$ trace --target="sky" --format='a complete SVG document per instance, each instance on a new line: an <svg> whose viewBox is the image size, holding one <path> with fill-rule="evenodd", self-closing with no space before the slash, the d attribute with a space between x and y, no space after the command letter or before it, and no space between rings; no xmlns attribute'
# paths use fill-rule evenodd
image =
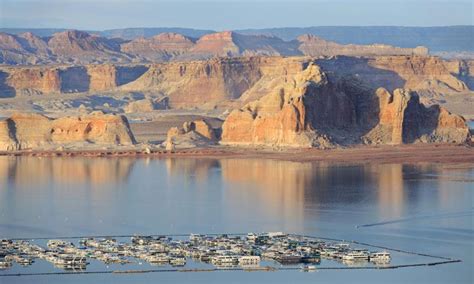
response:
<svg viewBox="0 0 474 284"><path fill-rule="evenodd" d="M65 28L89 30L99 30L132 27L183 27L201 29L225 30L253 28L325 26L428 26L473 25L474 0L322 0L272 0L176 0L135 0L0 0L0 28Z"/></svg>

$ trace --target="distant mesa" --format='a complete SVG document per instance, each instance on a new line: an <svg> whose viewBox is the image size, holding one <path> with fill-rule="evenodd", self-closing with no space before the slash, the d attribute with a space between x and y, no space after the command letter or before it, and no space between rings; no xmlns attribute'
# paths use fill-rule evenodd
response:
<svg viewBox="0 0 474 284"><path fill-rule="evenodd" d="M298 49L305 55L316 57L321 56L335 56L339 55L354 56L368 56L391 55L428 55L428 49L425 47L419 46L415 48L401 48L383 44L361 45L350 44L344 45L322 39L322 38L309 34L298 36L297 41L300 43Z"/></svg>
<svg viewBox="0 0 474 284"><path fill-rule="evenodd" d="M215 57L268 56L330 56L339 55L362 56L391 55L427 55L428 51L426 47L406 48L401 48L388 45L344 45L324 40L313 35L301 35L297 40L285 41L275 36L259 35L245 35L230 31L206 34L197 39L192 38L176 33L169 32L160 34L147 38L141 37L130 40L126 40L118 38L108 38L82 31L70 30L55 33L50 37L41 38L31 33L16 34L0 33L0 63L12 65L48 64L57 63L69 64L112 63L134 63L180 61L204 59Z"/></svg>
<svg viewBox="0 0 474 284"><path fill-rule="evenodd" d="M135 39L129 42L123 43L120 48L122 52L141 58L141 59L153 62L160 62L167 61L179 55L186 53L194 44L193 40L180 34L172 33L163 33L150 38L143 38L143 37Z"/></svg>

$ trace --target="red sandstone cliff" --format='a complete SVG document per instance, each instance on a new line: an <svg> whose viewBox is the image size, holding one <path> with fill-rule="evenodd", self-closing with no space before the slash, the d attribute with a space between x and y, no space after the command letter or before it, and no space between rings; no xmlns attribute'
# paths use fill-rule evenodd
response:
<svg viewBox="0 0 474 284"><path fill-rule="evenodd" d="M310 63L306 69L294 76L292 80L283 83L256 101L251 102L230 114L223 123L222 143L230 145L261 145L281 147L317 147L324 148L339 144L343 145L363 143L374 144L393 144L422 142L463 143L469 138L469 130L463 118L453 114L438 106L426 107L420 103L418 94L402 89L396 89L392 94L384 89L374 90L344 79L328 79L320 67Z"/></svg>

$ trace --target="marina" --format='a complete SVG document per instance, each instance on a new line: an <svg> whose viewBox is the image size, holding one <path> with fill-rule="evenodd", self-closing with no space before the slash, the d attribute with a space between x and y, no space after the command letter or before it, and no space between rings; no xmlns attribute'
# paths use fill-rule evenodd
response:
<svg viewBox="0 0 474 284"><path fill-rule="evenodd" d="M57 271L45 274L84 273L135 273L158 272L191 272L229 270L259 271L296 270L307 272L328 269L384 269L459 262L459 260L421 254L426 257L437 258L443 261L409 264L392 264L392 255L388 249L356 242L291 234L280 232L267 232L269 233L227 234L218 234L162 235L105 236L91 237L76 237L59 239L0 239L0 276L15 276L28 275L28 273L1 273L16 265L26 267L42 261L49 262ZM88 271L88 265L93 261L102 263L107 269L111 264L126 267L135 264L141 265L145 263L156 268L140 270L135 269L99 270ZM331 266L320 266L325 262L336 263ZM395 253L411 253L393 249ZM188 263L199 264L199 266L188 266ZM41 246L41 242L47 245Z"/></svg>
<svg viewBox="0 0 474 284"><path fill-rule="evenodd" d="M292 236L297 234L321 240L328 244L348 245L352 249L366 249L371 253L387 251L390 255L390 263L378 263L374 261L349 261L325 256L321 250L320 264L302 263L284 265L261 254L259 265L217 266L188 256L184 266L171 266L167 255L155 255L154 263L132 257L112 254L130 261L123 264L116 262L105 263L96 257L85 257L88 264L65 269L41 258L32 258L32 265L20 265L11 258L0 266L0 282L15 283L46 282L51 283L146 283L150 282L183 283L191 278L197 283L264 283L307 283L322 282L347 283L349 279L363 278L369 283L411 283L415 279L422 283L472 283L466 277L472 266L472 232L468 230L472 223L472 167L450 167L435 165L346 165L298 163L271 160L197 159L126 159L122 158L92 159L35 158L31 157L11 158L0 157L10 174L0 188L0 240L24 241L48 250L48 240L62 240L79 248L83 247L81 240L115 239L117 243L131 244L134 234L156 238L163 235L177 241L190 241L190 234L216 237L226 232L229 237L236 236L254 238L262 232L284 232ZM72 169L68 181L61 178L62 169ZM94 174L102 169L111 169L104 173L107 179L99 179ZM27 173L36 173L37 168L44 170L31 178L21 178ZM239 180L243 176L252 179L252 184ZM187 172L188 179L184 179L180 172Z"/></svg>

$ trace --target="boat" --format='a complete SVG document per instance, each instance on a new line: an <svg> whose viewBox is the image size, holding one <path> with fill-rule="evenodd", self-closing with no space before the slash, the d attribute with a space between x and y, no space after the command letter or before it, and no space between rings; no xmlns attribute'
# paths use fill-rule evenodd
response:
<svg viewBox="0 0 474 284"><path fill-rule="evenodd" d="M269 232L267 233L268 237L273 238L282 238L287 236L288 235L282 232Z"/></svg>
<svg viewBox="0 0 474 284"><path fill-rule="evenodd" d="M72 255L59 255L53 258L52 259L54 264L60 266L64 266L62 265L69 266L84 266L88 264L88 263L85 257L78 256Z"/></svg>
<svg viewBox="0 0 474 284"><path fill-rule="evenodd" d="M186 265L186 259L183 257L174 257L169 260L169 261L172 266L182 266Z"/></svg>
<svg viewBox="0 0 474 284"><path fill-rule="evenodd" d="M11 262L4 260L0 260L0 269L6 269L10 267L11 267L12 263L11 265Z"/></svg>
<svg viewBox="0 0 474 284"><path fill-rule="evenodd" d="M306 263L314 263L319 264L321 261L321 257L319 253L313 253L315 254L304 255L301 260L301 262Z"/></svg>
<svg viewBox="0 0 474 284"><path fill-rule="evenodd" d="M365 260L369 260L369 254L367 251L363 250L356 250L352 251L342 255L342 260L349 261Z"/></svg>
<svg viewBox="0 0 474 284"><path fill-rule="evenodd" d="M190 234L190 237L189 238L191 242L195 242L200 241L205 237L205 235L197 234Z"/></svg>
<svg viewBox="0 0 474 284"><path fill-rule="evenodd" d="M380 262L384 263L386 262L390 262L391 258L391 256L389 252L385 251L380 251L382 252L378 252L372 253L370 254L370 258L369 258L371 262Z"/></svg>
<svg viewBox="0 0 474 284"><path fill-rule="evenodd" d="M238 260L239 265L243 266L247 266L251 265L254 266L258 266L260 262L260 256L241 256Z"/></svg>
<svg viewBox="0 0 474 284"><path fill-rule="evenodd" d="M223 255L219 255L211 258L211 263L214 265L220 265L218 266L227 265L234 265L238 263L239 261L239 259L235 256Z"/></svg>
<svg viewBox="0 0 474 284"><path fill-rule="evenodd" d="M164 254L160 254L158 255L154 255L148 256L144 258L147 262L154 264L165 264L170 262L170 257Z"/></svg>
<svg viewBox="0 0 474 284"><path fill-rule="evenodd" d="M280 255L275 258L276 262L277 261L281 264L291 264L300 263L302 260L302 256L298 255Z"/></svg>
<svg viewBox="0 0 474 284"><path fill-rule="evenodd" d="M301 270L304 271L308 272L311 271L316 271L316 266L312 265L305 265L301 267Z"/></svg>
<svg viewBox="0 0 474 284"><path fill-rule="evenodd" d="M25 256L17 255L8 255L5 257L5 261L10 262L15 262L23 266L31 265L34 261L30 258Z"/></svg>

